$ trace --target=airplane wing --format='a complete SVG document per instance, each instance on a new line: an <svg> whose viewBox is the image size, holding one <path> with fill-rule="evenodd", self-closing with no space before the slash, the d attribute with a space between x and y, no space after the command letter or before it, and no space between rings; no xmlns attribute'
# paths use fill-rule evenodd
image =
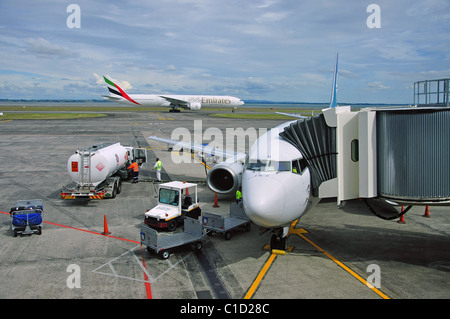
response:
<svg viewBox="0 0 450 319"><path fill-rule="evenodd" d="M169 145L175 145L184 148L192 150L197 151L206 155L217 156L229 159L229 158L233 158L234 160L241 159L245 159L246 154L242 153L234 152L207 145L201 145L193 142L191 143L173 140L159 137L155 136L150 136L149 139L165 143Z"/></svg>
<svg viewBox="0 0 450 319"><path fill-rule="evenodd" d="M161 98L163 98L172 104L177 105L183 106L184 107L188 107L190 104L190 102L185 100L178 99L168 96L160 95Z"/></svg>
<svg viewBox="0 0 450 319"><path fill-rule="evenodd" d="M299 114L286 113L280 112L274 112L278 114L287 116L301 119L305 119L309 117L307 116L303 116Z"/></svg>

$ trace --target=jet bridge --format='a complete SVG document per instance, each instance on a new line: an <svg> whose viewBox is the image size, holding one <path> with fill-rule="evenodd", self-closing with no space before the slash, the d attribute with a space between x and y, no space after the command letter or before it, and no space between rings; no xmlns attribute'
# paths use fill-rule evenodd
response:
<svg viewBox="0 0 450 319"><path fill-rule="evenodd" d="M322 115L317 116L291 124L280 135L299 149L308 163L311 172L313 195L322 198L336 197L339 205L344 201L358 198L381 200L390 205L450 205L450 108L367 108L352 112L349 106L324 109Z"/></svg>

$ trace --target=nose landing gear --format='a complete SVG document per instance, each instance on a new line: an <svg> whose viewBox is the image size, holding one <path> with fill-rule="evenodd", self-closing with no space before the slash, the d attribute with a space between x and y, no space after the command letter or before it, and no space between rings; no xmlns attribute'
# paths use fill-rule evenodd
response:
<svg viewBox="0 0 450 319"><path fill-rule="evenodd" d="M284 228L279 228L273 229L274 234L272 234L270 245L271 250L283 250L285 251L287 247L286 245L287 237L289 231L289 227L282 227Z"/></svg>

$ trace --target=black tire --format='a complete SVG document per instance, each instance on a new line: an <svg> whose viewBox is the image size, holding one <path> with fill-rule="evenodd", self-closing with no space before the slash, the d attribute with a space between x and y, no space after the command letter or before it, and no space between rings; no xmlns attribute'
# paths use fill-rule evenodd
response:
<svg viewBox="0 0 450 319"><path fill-rule="evenodd" d="M245 230L246 232L250 232L251 228L251 224L249 223L248 222L245 226Z"/></svg>
<svg viewBox="0 0 450 319"><path fill-rule="evenodd" d="M122 185L122 181L123 180L119 179L117 187L117 194L120 194L121 192Z"/></svg>
<svg viewBox="0 0 450 319"><path fill-rule="evenodd" d="M194 248L196 251L200 251L202 249L203 245L204 244L200 241L199 241L195 243L194 244Z"/></svg>
<svg viewBox="0 0 450 319"><path fill-rule="evenodd" d="M178 224L177 220L175 218L171 220L167 223L167 230L169 231L173 231L177 228Z"/></svg>
<svg viewBox="0 0 450 319"><path fill-rule="evenodd" d="M117 194L117 186L115 182L113 185L113 188L111 198L115 198Z"/></svg>
<svg viewBox="0 0 450 319"><path fill-rule="evenodd" d="M230 240L231 238L231 233L228 231L226 231L224 235L225 240Z"/></svg>
<svg viewBox="0 0 450 319"><path fill-rule="evenodd" d="M159 256L164 260L169 258L170 256L170 252L168 250L164 250L159 252Z"/></svg>

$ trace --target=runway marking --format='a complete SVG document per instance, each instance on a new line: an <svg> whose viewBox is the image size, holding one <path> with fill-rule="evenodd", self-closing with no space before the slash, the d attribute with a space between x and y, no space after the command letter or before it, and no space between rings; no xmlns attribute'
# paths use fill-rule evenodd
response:
<svg viewBox="0 0 450 319"><path fill-rule="evenodd" d="M194 154L191 153L192 158L196 160L202 164L204 166L209 169L211 169L208 165L201 160L195 157ZM175 155L182 156L179 151L172 151L172 154L177 154Z"/></svg>
<svg viewBox="0 0 450 319"><path fill-rule="evenodd" d="M205 165L207 164L197 158L192 154L191 155L192 157L198 161L204 166L209 169L212 169L207 165Z"/></svg>
<svg viewBox="0 0 450 319"><path fill-rule="evenodd" d="M360 276L333 256L324 250L304 235L307 231L303 229L293 229L298 221L294 221L290 226L289 235L293 234L297 235L304 240L321 252L346 271L361 282L366 286L377 294L384 299L390 299L390 298L365 280L365 279Z"/></svg>
<svg viewBox="0 0 450 319"><path fill-rule="evenodd" d="M147 299L152 299L151 289L150 284L148 281L148 277L149 277L146 266L144 256L142 245L141 243L140 247L141 251L142 264L141 269L143 270L144 274L146 294L147 295ZM136 256L133 252L133 255L139 263L139 261ZM140 263L139 265L141 265Z"/></svg>
<svg viewBox="0 0 450 319"><path fill-rule="evenodd" d="M288 235L289 236L293 234L297 235L304 240L321 252L330 259L350 274L357 279L374 292L384 299L391 299L379 290L369 283L363 278L349 268L330 254L324 250L303 234L309 233L303 229L296 229L294 228L298 220L296 220L291 224ZM245 299L250 299L253 295L273 262L275 260L276 254L272 253L268 260L260 272L248 291L244 298Z"/></svg>
<svg viewBox="0 0 450 319"><path fill-rule="evenodd" d="M111 274L106 273L98 272L106 275L112 275L116 277L125 278L132 280L143 281L134 278L126 277L118 275L111 263L115 259L119 258L127 253L131 252L138 247L142 247L140 242L124 238L109 235L105 235L101 233L87 230L70 226L63 225L47 221L43 221L43 223L61 227L85 232L106 237L108 237L139 244L138 246L107 263L99 267L92 272L95 272L99 269L106 265L110 268ZM151 299L152 297L151 293L150 282L148 278L148 273L146 267L144 258L142 253L142 264L137 260L140 266L144 273L144 281L147 295L147 299ZM0 211L1 214L10 215L9 213ZM157 278L157 279L167 272L167 271ZM133 255L137 258L135 254L133 251Z"/></svg>
<svg viewBox="0 0 450 319"><path fill-rule="evenodd" d="M264 277L277 255L273 253L271 255L260 272L245 296L244 299L251 299L254 293L258 287L261 281Z"/></svg>

